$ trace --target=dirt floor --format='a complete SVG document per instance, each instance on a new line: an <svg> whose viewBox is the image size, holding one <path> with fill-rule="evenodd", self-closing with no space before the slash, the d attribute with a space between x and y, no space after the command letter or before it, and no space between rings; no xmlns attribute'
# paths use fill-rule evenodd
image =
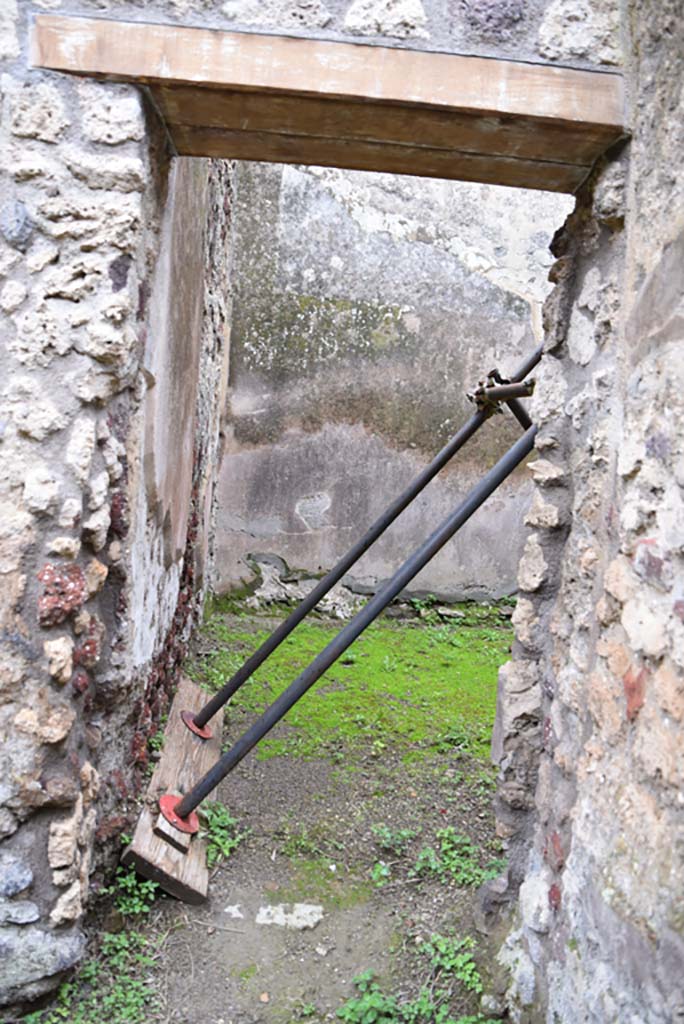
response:
<svg viewBox="0 0 684 1024"><path fill-rule="evenodd" d="M493 774L486 755L493 717L497 666L507 658L510 609L470 605L441 614L420 601L409 619L385 619L363 635L282 725L224 781L204 820L211 842L234 850L213 869L208 904L192 908L150 891L122 870L112 889L117 910L101 926L113 934L53 1009L30 1017L31 1024L95 1024L107 1019L112 1024L286 1024L340 1020L356 1024L466 1024L489 1019L479 1013L482 990L492 989L486 937L479 930L477 888L504 868L491 813ZM280 619L223 605L210 614L187 669L211 691L225 679ZM341 626L320 619L304 626L233 700L223 733L228 745Z"/></svg>

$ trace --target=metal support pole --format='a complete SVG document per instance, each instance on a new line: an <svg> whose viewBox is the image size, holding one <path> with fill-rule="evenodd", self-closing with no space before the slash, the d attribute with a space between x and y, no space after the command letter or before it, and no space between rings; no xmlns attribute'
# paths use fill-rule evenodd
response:
<svg viewBox="0 0 684 1024"><path fill-rule="evenodd" d="M492 408L478 410L415 479L407 489L388 507L367 532L327 574L251 656L243 664L231 678L207 703L198 713L183 712L182 717L187 727L204 739L212 735L206 725L213 716L237 691L356 562L474 434L493 412ZM518 385L538 363L542 355L543 347L539 346L518 369L512 377L512 384ZM525 430L532 424L517 398L508 398L507 403Z"/></svg>
<svg viewBox="0 0 684 1024"><path fill-rule="evenodd" d="M471 491L469 495L453 513L423 544L323 650L213 767L174 807L176 816L185 819L198 805L292 707L380 613L404 588L526 457L533 448L537 428L532 425Z"/></svg>

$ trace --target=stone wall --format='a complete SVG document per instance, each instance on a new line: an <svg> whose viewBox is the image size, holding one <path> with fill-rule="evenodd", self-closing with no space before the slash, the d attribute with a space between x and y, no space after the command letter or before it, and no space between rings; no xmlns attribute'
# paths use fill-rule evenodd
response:
<svg viewBox="0 0 684 1024"><path fill-rule="evenodd" d="M209 572L214 468L226 373L229 304L230 168L220 162L171 160L162 127L137 90L29 71L26 58L29 5L3 4L0 19L2 78L0 217L0 305L3 343L0 394L0 715L2 737L0 805L0 1005L32 999L51 988L80 957L85 941L80 918L136 813L134 798L144 780L148 740L165 708Z"/></svg>
<svg viewBox="0 0 684 1024"><path fill-rule="evenodd" d="M465 397L494 365L509 372L541 342L541 305L548 291L549 241L574 203L569 196L381 174L260 164L242 164L237 174L235 292L228 421L221 473L217 543L218 586L224 590L253 581L255 561L276 555L293 569L314 574L331 567L475 410ZM523 517L531 496L526 473L515 474L415 580L414 590L452 598L500 596L513 591L523 540ZM492 419L352 570L346 580L354 589L373 590L451 512L468 490L520 434L511 413Z"/></svg>
<svg viewBox="0 0 684 1024"><path fill-rule="evenodd" d="M626 3L623 13L633 143L598 170L555 244L557 286L546 307L548 353L542 378L546 383L538 461L531 467L537 486L528 520L533 527L520 568L521 597L515 615L517 642L514 661L502 671L496 753L503 770L498 803L500 832L510 844L512 888L522 879L517 925L500 953L513 976L506 998L514 1022L665 1024L684 1019L684 799L684 473L684 379L681 359L684 343L684 188L676 173L684 152L682 93L684 22L680 3Z"/></svg>

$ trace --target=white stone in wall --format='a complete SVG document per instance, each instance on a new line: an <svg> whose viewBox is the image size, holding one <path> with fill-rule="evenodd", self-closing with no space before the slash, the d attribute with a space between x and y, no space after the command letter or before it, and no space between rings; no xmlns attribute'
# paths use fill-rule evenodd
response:
<svg viewBox="0 0 684 1024"><path fill-rule="evenodd" d="M18 309L25 299L27 294L27 289L21 282L15 281L8 281L5 285L0 293L0 308L6 313L11 313Z"/></svg>
<svg viewBox="0 0 684 1024"><path fill-rule="evenodd" d="M536 380L536 385L534 393L529 403L530 413L535 423L541 426L559 415L564 407L567 390L567 382L560 361L551 355L547 355L534 373Z"/></svg>
<svg viewBox="0 0 684 1024"><path fill-rule="evenodd" d="M623 609L621 621L633 649L652 657L662 656L667 651L667 637L662 607L649 607L644 596L638 594L633 598L628 600Z"/></svg>
<svg viewBox="0 0 684 1024"><path fill-rule="evenodd" d="M57 555L62 558L75 559L80 552L81 546L80 540L76 537L64 536L58 536L48 542L48 553Z"/></svg>
<svg viewBox="0 0 684 1024"><path fill-rule="evenodd" d="M39 461L35 461L30 466L26 474L24 484L24 499L29 510L34 513L39 514L49 513L55 509L59 500L60 488L59 482L48 466Z"/></svg>
<svg viewBox="0 0 684 1024"><path fill-rule="evenodd" d="M96 551L100 551L105 545L111 520L110 509L105 506L100 509L87 518L83 524L83 533L91 547Z"/></svg>
<svg viewBox="0 0 684 1024"><path fill-rule="evenodd" d="M66 463L71 467L78 482L84 484L87 480L95 446L95 424L92 419L85 417L79 417L73 425L66 451Z"/></svg>
<svg viewBox="0 0 684 1024"><path fill-rule="evenodd" d="M550 60L561 60L574 57L586 58L593 63L616 65L621 63L619 11L618 4L610 0L552 0L546 10L538 34L538 48L541 55Z"/></svg>
<svg viewBox="0 0 684 1024"><path fill-rule="evenodd" d="M129 141L139 141L144 138L145 128L140 95L133 87L91 82L79 83L78 92L81 110L83 135L90 141L115 145Z"/></svg>
<svg viewBox="0 0 684 1024"><path fill-rule="evenodd" d="M517 639L526 646L530 646L534 641L534 629L539 623L534 604L528 599L521 596L516 603L511 620L514 627Z"/></svg>
<svg viewBox="0 0 684 1024"><path fill-rule="evenodd" d="M0 277L4 277L19 261L21 257L15 250L6 245L2 239L0 239Z"/></svg>
<svg viewBox="0 0 684 1024"><path fill-rule="evenodd" d="M12 381L8 389L8 396L13 420L19 432L35 440L42 441L51 433L64 428L67 422L67 418L52 401L42 396L45 390L43 384L30 378L21 377Z"/></svg>
<svg viewBox="0 0 684 1024"><path fill-rule="evenodd" d="M15 147L10 154L8 168L15 181L19 183L27 182L45 189L55 187L64 176L63 166L61 162L53 158L42 150L30 150Z"/></svg>
<svg viewBox="0 0 684 1024"><path fill-rule="evenodd" d="M26 266L30 273L38 273L51 263L55 262L59 255L59 250L57 246L48 242L39 242L29 250L26 260Z"/></svg>
<svg viewBox="0 0 684 1024"><path fill-rule="evenodd" d="M78 150L70 149L65 156L65 163L73 175L92 189L103 189L127 192L143 190L145 182L144 164L138 157L116 156L109 154L93 154Z"/></svg>
<svg viewBox="0 0 684 1024"><path fill-rule="evenodd" d="M45 83L40 83L34 86L24 86L13 92L10 103L10 130L15 136L35 139L46 142L56 142L70 122L65 110L60 92L55 88Z"/></svg>
<svg viewBox="0 0 684 1024"><path fill-rule="evenodd" d="M73 668L73 652L74 644L72 639L66 635L44 642L44 654L48 661L48 670L51 676L58 682L63 684L69 681Z"/></svg>
<svg viewBox="0 0 684 1024"><path fill-rule="evenodd" d="M85 404L103 405L123 388L127 383L126 379L112 369L94 366L87 366L84 370L72 378L71 385L74 394Z"/></svg>
<svg viewBox="0 0 684 1024"><path fill-rule="evenodd" d="M109 487L109 475L107 471L103 470L92 479L89 484L89 495L88 506L91 511L95 511L105 503Z"/></svg>
<svg viewBox="0 0 684 1024"><path fill-rule="evenodd" d="M53 708L41 701L37 706L24 708L18 712L14 719L14 726L21 731L33 737L40 742L49 745L59 743L67 737L73 725L75 718L75 711L67 706Z"/></svg>
<svg viewBox="0 0 684 1024"><path fill-rule="evenodd" d="M536 535L532 535L527 539L518 570L518 585L522 591L531 592L538 590L546 579L548 568L541 545Z"/></svg>
<svg viewBox="0 0 684 1024"><path fill-rule="evenodd" d="M544 459L540 459L528 464L527 467L531 473L535 482L540 486L550 486L564 482L566 477L565 469Z"/></svg>
<svg viewBox="0 0 684 1024"><path fill-rule="evenodd" d="M567 341L568 353L573 361L581 366L586 366L596 353L596 344L594 336L594 323L592 318L577 307L575 307L572 312L569 325Z"/></svg>
<svg viewBox="0 0 684 1024"><path fill-rule="evenodd" d="M549 903L548 892L552 879L548 871L538 875L528 875L520 888L519 895L520 908L524 924L535 932L543 934L549 931L553 915Z"/></svg>
<svg viewBox="0 0 684 1024"><path fill-rule="evenodd" d="M74 528L78 523L80 519L82 511L82 504L81 500L74 498L67 498L63 504L59 514L58 523L61 528Z"/></svg>
<svg viewBox="0 0 684 1024"><path fill-rule="evenodd" d="M140 198L137 193L114 196L107 192L100 200L84 201L82 194L76 192L68 195L50 196L38 203L36 209L37 216L46 233L57 239L75 239L80 241L82 249L96 251L102 247L110 245L125 252L134 252L139 239L139 229L141 213Z"/></svg>
<svg viewBox="0 0 684 1024"><path fill-rule="evenodd" d="M124 327L117 327L101 321L95 321L88 325L85 337L80 339L76 347L80 351L90 356L98 362L109 365L126 363L132 353L136 340L135 335L131 329Z"/></svg>
<svg viewBox="0 0 684 1024"><path fill-rule="evenodd" d="M384 35L397 38L429 38L426 13L421 0L354 0L346 14L344 25L350 33L362 35Z"/></svg>
<svg viewBox="0 0 684 1024"><path fill-rule="evenodd" d="M18 7L17 0L1 0L0 5L0 60L11 59L18 57L20 50L17 32Z"/></svg>
<svg viewBox="0 0 684 1024"><path fill-rule="evenodd" d="M534 494L532 504L525 517L524 522L528 525L548 529L553 529L559 526L562 520L560 508L544 500L540 492L537 489Z"/></svg>
<svg viewBox="0 0 684 1024"><path fill-rule="evenodd" d="M59 298L74 302L78 302L89 295L96 287L100 281L103 269L103 259L98 255L80 255L71 261L46 274L42 284L43 298Z"/></svg>
<svg viewBox="0 0 684 1024"><path fill-rule="evenodd" d="M8 499L0 502L0 574L4 575L14 572L19 569L24 552L33 539L33 518L16 500ZM6 585L4 580L2 586Z"/></svg>
<svg viewBox="0 0 684 1024"><path fill-rule="evenodd" d="M17 328L15 337L9 341L8 347L17 360L29 367L44 367L50 364L55 355L65 355L72 346L72 331L68 322L61 317L57 317L47 306L48 304L40 302L37 307L20 313L14 318Z"/></svg>
<svg viewBox="0 0 684 1024"><path fill-rule="evenodd" d="M77 919L82 914L81 884L77 878L61 895L57 901L50 915L50 920L52 924L56 926Z"/></svg>
<svg viewBox="0 0 684 1024"><path fill-rule="evenodd" d="M92 559L88 564L85 571L85 578L88 596L89 598L93 596L101 590L108 576L108 568L101 562L97 559Z"/></svg>
<svg viewBox="0 0 684 1024"><path fill-rule="evenodd" d="M325 27L332 19L332 15L321 0L266 0L228 0L222 7L222 12L227 18L249 25L277 28L281 30L300 27Z"/></svg>

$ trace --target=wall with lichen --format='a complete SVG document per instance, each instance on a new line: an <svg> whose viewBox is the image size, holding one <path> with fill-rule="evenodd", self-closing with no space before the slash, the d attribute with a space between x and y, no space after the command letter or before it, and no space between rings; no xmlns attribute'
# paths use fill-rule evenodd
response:
<svg viewBox="0 0 684 1024"><path fill-rule="evenodd" d="M626 3L621 11L633 141L598 169L554 245L556 287L545 308L547 354L541 374L539 457L531 468L537 486L528 520L533 525L519 570L521 594L514 617L517 637L514 660L502 671L495 754L501 768L498 808L499 830L510 851L509 892L521 884L515 925L503 945L500 1008L507 1006L514 1022L667 1024L684 1019L684 801L684 374L684 187L674 171L684 155L682 104L684 19L680 3ZM489 895L496 902L506 897L500 881Z"/></svg>
<svg viewBox="0 0 684 1024"><path fill-rule="evenodd" d="M0 1005L23 1003L52 988L81 955L85 942L80 920L116 854L119 834L133 822L148 757L147 740L164 712L211 569L214 471L228 350L231 168L225 163L171 159L162 127L137 90L31 71L27 65L28 17L39 5L8 3L0 14L1 93L0 298L2 381L0 385L0 876Z"/></svg>
<svg viewBox="0 0 684 1024"><path fill-rule="evenodd" d="M246 584L266 559L280 558L291 570L312 574L331 568L395 496L399 494L475 410L465 396L495 365L510 373L541 341L541 304L548 291L549 241L573 204L571 197L488 186L317 168L244 163L237 173L235 292L228 413L219 494L217 573L220 590ZM514 475L415 580L414 590L451 598L500 596L512 592L523 541L523 518L531 494L524 472ZM520 433L509 412L491 420L350 572L345 583L367 592L389 576L426 535L439 524Z"/></svg>

